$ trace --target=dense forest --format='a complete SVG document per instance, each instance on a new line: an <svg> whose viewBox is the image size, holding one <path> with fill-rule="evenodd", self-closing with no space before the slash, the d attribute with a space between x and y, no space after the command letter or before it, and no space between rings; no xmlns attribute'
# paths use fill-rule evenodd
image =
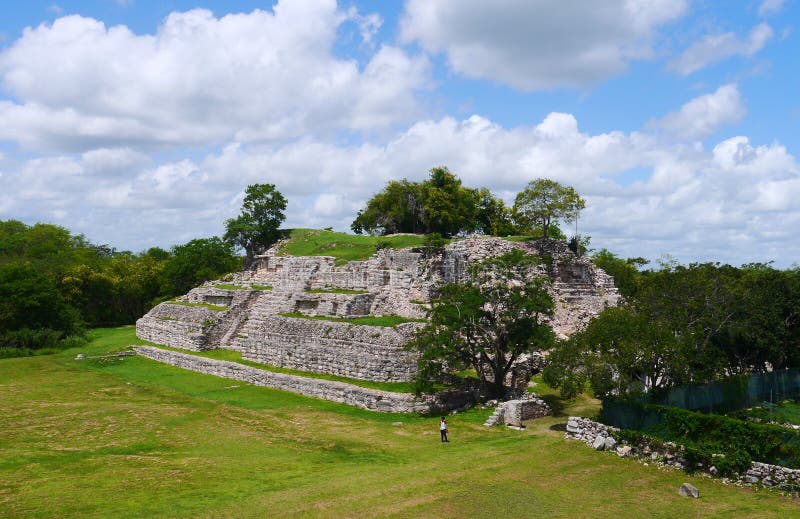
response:
<svg viewBox="0 0 800 519"><path fill-rule="evenodd" d="M563 396L572 396L589 386L596 395L633 395L685 384L710 382L734 375L800 366L800 268L780 270L768 264L748 264L738 267L718 263L662 264L653 269L641 270L646 261L641 258L622 259L605 249L593 254L594 262L615 278L615 283L625 298L620 306L603 310L585 329L557 345L550 355L544 378L552 385L561 388Z"/></svg>
<svg viewBox="0 0 800 519"><path fill-rule="evenodd" d="M241 268L241 259L235 254L231 245L218 238L198 239L173 247L168 251L156 247L140 253L118 251L105 245L93 244L82 235L74 235L64 228L48 224L27 225L16 220L0 221L0 357L28 354L35 350L46 351L80 341L84 331L90 328L132 323L156 303L183 293L206 280L217 278L223 274Z"/></svg>

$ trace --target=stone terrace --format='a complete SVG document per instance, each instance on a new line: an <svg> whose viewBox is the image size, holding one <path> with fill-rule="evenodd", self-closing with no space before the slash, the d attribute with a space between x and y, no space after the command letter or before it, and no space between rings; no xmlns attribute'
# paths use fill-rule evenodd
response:
<svg viewBox="0 0 800 519"><path fill-rule="evenodd" d="M161 303L137 322L137 336L159 344L195 351L219 348L241 351L244 359L282 367L376 381L406 381L412 378L416 368L416 358L402 347L422 324L411 320L424 318L427 306L441 283L466 279L469 264L517 248L550 259L538 268L540 274L552 277L556 311L551 323L558 336L568 336L607 306L614 306L620 298L611 278L585 258L576 258L561 241L517 243L498 238L476 237L453 242L437 253L428 255L416 249L381 250L367 260L337 266L335 258L323 256L306 257L280 256L276 247L259 257L251 269L234 275L229 287L216 282L194 289L174 302ZM347 318L398 315L411 321L392 327L314 319L310 317Z"/></svg>

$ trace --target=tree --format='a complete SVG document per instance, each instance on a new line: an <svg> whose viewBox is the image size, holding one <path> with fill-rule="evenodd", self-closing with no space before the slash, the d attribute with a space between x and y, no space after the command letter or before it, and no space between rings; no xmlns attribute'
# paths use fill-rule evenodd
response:
<svg viewBox="0 0 800 519"><path fill-rule="evenodd" d="M592 260L597 267L599 267L614 278L615 286L625 298L635 295L638 286L642 275L639 269L649 262L645 258L639 257L624 259L604 248L596 252L592 256Z"/></svg>
<svg viewBox="0 0 800 519"><path fill-rule="evenodd" d="M241 268L241 260L235 255L231 245L217 237L212 238L196 239L182 245L172 247L172 256L163 271L164 280L162 287L162 291L168 294L182 294L206 281L217 279L225 274Z"/></svg>
<svg viewBox="0 0 800 519"><path fill-rule="evenodd" d="M680 339L659 323L651 321L650 316L630 306L605 309L583 329L567 340L560 343L551 351L543 375L545 382L555 388L560 388L562 397L570 398L583 391L588 382L597 398L612 395L630 396L673 384L685 378L685 371L688 366L683 354L687 351L679 346Z"/></svg>
<svg viewBox="0 0 800 519"><path fill-rule="evenodd" d="M280 238L279 228L285 218L283 211L287 208L287 199L271 184L251 184L246 189L241 214L235 218L225 221L226 231L223 238L234 246L243 248L246 252L248 258L252 258L258 253L266 249Z"/></svg>
<svg viewBox="0 0 800 519"><path fill-rule="evenodd" d="M358 234L365 232L371 233L392 234L401 232L416 233L424 232L424 223L422 219L422 185L404 179L399 181L390 181L382 191L374 196L367 204L366 208L358 212L357 216L351 225L351 229Z"/></svg>
<svg viewBox="0 0 800 519"><path fill-rule="evenodd" d="M471 266L469 281L443 285L437 298L433 300L428 324L421 329L409 346L420 354L416 385L418 391L427 390L445 373L471 368L475 370L484 386L495 396L502 396L504 389L503 383L514 362L524 353L548 348L554 343L554 333L546 321L553 311L553 302L548 290L549 278L534 274L535 259L516 250Z"/></svg>
<svg viewBox="0 0 800 519"><path fill-rule="evenodd" d="M543 239L548 239L551 225L561 220L572 221L576 219L580 211L585 208L585 202L571 186L564 186L557 182L549 179L536 179L528 184L524 190L517 194L513 208L514 215L518 226L530 229L537 227L542 229Z"/></svg>
<svg viewBox="0 0 800 519"><path fill-rule="evenodd" d="M55 346L64 337L82 332L82 325L79 313L71 306L67 304L55 285L47 276L31 265L13 264L0 265L0 357L7 356L1 349L8 348L17 348L38 349Z"/></svg>
<svg viewBox="0 0 800 519"><path fill-rule="evenodd" d="M745 374L789 365L800 360L795 352L799 343L797 303L799 294L791 271L782 273L768 269L738 268L710 263L682 265L663 265L659 271L629 272L636 260L629 263L615 258L605 258L631 275L625 306L603 310L586 328L555 348L548 359L545 380L568 396L583 389L583 382L588 381L598 396L613 394L622 396L691 383L705 383L739 373Z"/></svg>
<svg viewBox="0 0 800 519"><path fill-rule="evenodd" d="M366 207L360 211L350 228L359 234L364 232L386 234L401 233L438 233L447 237L463 232L481 231L486 234L509 233L509 218L503 202L492 195L486 188L476 189L464 187L460 179L445 167L437 167L430 170L430 179L419 183L406 180L390 181L382 191L369 200Z"/></svg>
<svg viewBox="0 0 800 519"><path fill-rule="evenodd" d="M512 221L511 212L502 199L495 197L488 188L483 187L474 191L477 199L477 209L475 218L478 229L482 230L484 234L495 236L507 236L515 234L515 227Z"/></svg>

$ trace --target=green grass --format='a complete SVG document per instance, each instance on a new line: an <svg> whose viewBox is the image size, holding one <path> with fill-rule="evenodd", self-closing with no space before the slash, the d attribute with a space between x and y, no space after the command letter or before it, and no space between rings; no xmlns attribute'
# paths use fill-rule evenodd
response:
<svg viewBox="0 0 800 519"><path fill-rule="evenodd" d="M379 245L394 249L420 246L424 245L425 237L421 235L375 236L363 236L325 230L301 229L291 229L289 236L289 241L281 248L281 253L299 256L331 256L337 258L337 265L357 260L366 260L378 250Z"/></svg>
<svg viewBox="0 0 800 519"><path fill-rule="evenodd" d="M775 493L725 486L719 481L658 468L593 450L577 442L562 439L567 414L597 409L597 402L586 398L562 403L562 415L531 421L525 431L481 427L491 409L478 409L448 417L451 444L439 443L438 418L374 413L347 406L183 370L138 357L75 361L76 352L96 355L126 349L132 341L130 328L98 331L89 345L56 355L0 360L0 517L289 517L499 517L597 518L656 517L797 517L798 502ZM680 498L677 488L686 481L701 489L701 499Z"/></svg>
<svg viewBox="0 0 800 519"><path fill-rule="evenodd" d="M231 284L217 284L212 287L224 290L230 290L234 291L239 290L272 290L272 286L268 285L263 285L255 284L248 286L237 285Z"/></svg>
<svg viewBox="0 0 800 519"><path fill-rule="evenodd" d="M741 417L745 417L756 418L763 422L772 421L783 424L789 424L800 425L800 402L786 400L774 405L771 412L769 403L743 411L731 414Z"/></svg>
<svg viewBox="0 0 800 519"><path fill-rule="evenodd" d="M330 287L332 288L316 289L307 290L306 293L313 294L326 294L328 293L339 294L356 295L366 294L370 293L366 290L354 290L348 289L336 288Z"/></svg>
<svg viewBox="0 0 800 519"><path fill-rule="evenodd" d="M279 315L286 317L336 322L340 322L358 325L362 325L388 327L393 327L403 323L414 322L425 322L424 319L407 318L395 315L373 316L368 316L352 318L346 318L330 316L316 315L312 316L303 314L298 312L288 312Z"/></svg>
<svg viewBox="0 0 800 519"><path fill-rule="evenodd" d="M342 382L360 387L400 393L414 393L413 384L408 382L388 382L368 381L333 375L292 369L264 364L243 359L241 353L237 351L220 349L214 350L208 350L197 352L159 345L159 348L220 360L230 361L273 372L318 379Z"/></svg>
<svg viewBox="0 0 800 519"><path fill-rule="evenodd" d="M201 303L182 301L167 301L168 304L178 305L182 306L193 307L201 307L209 309L213 311L224 311L228 310L228 306L222 305L217 305L206 303Z"/></svg>

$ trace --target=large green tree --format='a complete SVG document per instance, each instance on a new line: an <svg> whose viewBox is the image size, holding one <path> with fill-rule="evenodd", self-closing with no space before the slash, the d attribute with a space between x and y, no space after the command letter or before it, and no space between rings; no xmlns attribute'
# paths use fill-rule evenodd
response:
<svg viewBox="0 0 800 519"><path fill-rule="evenodd" d="M550 348L554 341L554 335L547 321L553 310L553 301L548 291L549 277L534 275L535 259L516 249L504 255L486 260L473 266L468 281L443 285L437 298L433 299L428 322L408 347L419 352L419 368L416 380L418 391L429 389L446 372L473 368L492 396L502 396L504 389L503 383L514 363L522 354Z"/></svg>
<svg viewBox="0 0 800 519"><path fill-rule="evenodd" d="M246 187L241 213L238 217L225 221L226 231L223 238L233 245L245 250L248 258L252 258L258 253L266 249L280 238L279 228L285 218L284 212L287 206L287 200L276 188L273 184L253 184Z"/></svg>
<svg viewBox="0 0 800 519"><path fill-rule="evenodd" d="M532 181L521 192L517 194L513 208L513 213L518 227L530 230L538 228L542 230L543 239L549 239L551 227L559 221L574 221L578 216L580 211L585 208L585 202L572 187L563 185L553 180L540 178Z"/></svg>
<svg viewBox="0 0 800 519"><path fill-rule="evenodd" d="M185 244L172 247L172 257L164 269L163 274L164 283L163 292L171 294L182 294L206 281L220 278L224 274L237 270L241 267L241 259L235 255L231 245L217 237L191 240Z"/></svg>
<svg viewBox="0 0 800 519"><path fill-rule="evenodd" d="M568 396L582 389L587 381L597 395L627 395L691 383L705 383L738 373L743 374L800 365L800 277L797 270L780 271L761 265L739 268L711 263L683 265L666 264L656 271L630 272L637 259L629 262L603 255L606 263L613 266L628 279L624 306L604 310L587 327L556 347L549 357L544 375L547 382Z"/></svg>
<svg viewBox="0 0 800 519"><path fill-rule="evenodd" d="M461 180L444 166L430 169L430 177L422 182L412 182L405 179L398 181L390 181L382 191L376 194L358 214L350 227L354 232L387 234L402 233L437 233L447 237L463 232L481 231L485 234L503 235L510 234L512 230L509 213L502 200L495 198L487 188L475 189L463 186Z"/></svg>

